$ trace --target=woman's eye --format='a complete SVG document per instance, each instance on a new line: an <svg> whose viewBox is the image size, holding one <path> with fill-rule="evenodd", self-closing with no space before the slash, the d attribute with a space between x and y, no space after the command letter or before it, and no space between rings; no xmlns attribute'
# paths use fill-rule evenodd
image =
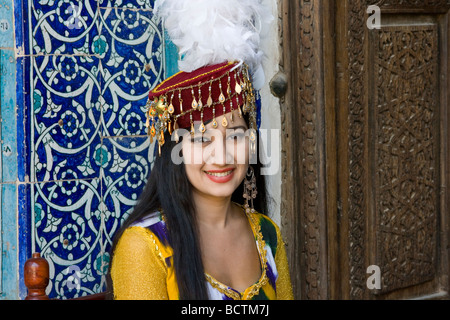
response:
<svg viewBox="0 0 450 320"><path fill-rule="evenodd" d="M191 139L191 142L196 143L203 143L210 142L210 139L204 136L197 136L199 137L195 137Z"/></svg>
<svg viewBox="0 0 450 320"><path fill-rule="evenodd" d="M229 136L228 137L229 140L234 140L239 141L245 137L245 134L243 133L235 133L237 134L233 134Z"/></svg>

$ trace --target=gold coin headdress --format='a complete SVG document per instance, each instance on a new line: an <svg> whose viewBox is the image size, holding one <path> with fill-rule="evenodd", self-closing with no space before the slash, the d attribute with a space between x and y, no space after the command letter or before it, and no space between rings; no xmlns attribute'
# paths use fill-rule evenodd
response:
<svg viewBox="0 0 450 320"><path fill-rule="evenodd" d="M200 131L205 131L205 123L212 121L213 127L226 126L232 121L232 114L225 116L219 124L215 118L239 110L239 115L249 114L251 134L249 140L256 139L255 133L257 129L255 94L264 84L265 78L261 63L263 54L259 47L262 27L273 18L269 11L261 4L261 0L155 0L155 14L163 19L165 28L171 40L177 47L181 58L178 62L180 72L164 81L150 92L147 113L147 126L151 139L157 138L160 148L165 143L164 132L173 133L175 128L188 128L194 133L194 123L200 122Z"/></svg>
<svg viewBox="0 0 450 320"><path fill-rule="evenodd" d="M212 123L213 128L226 127L233 122L233 111L238 110L239 118L248 113L250 121L250 142L255 143L257 126L256 121L256 111L255 94L249 74L247 66L238 64L233 62L204 67L189 73L180 72L163 82L150 92L147 107L147 127L151 140L157 138L160 148L165 142L164 134L167 129L172 136L175 128L190 128L191 134L195 134L195 128L194 123L200 123L199 129L203 134L206 130L206 123ZM216 118L225 115L219 123Z"/></svg>

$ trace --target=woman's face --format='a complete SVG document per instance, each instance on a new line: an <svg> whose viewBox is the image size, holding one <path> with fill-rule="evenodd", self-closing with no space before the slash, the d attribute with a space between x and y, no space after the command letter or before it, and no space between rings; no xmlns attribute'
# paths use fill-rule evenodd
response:
<svg viewBox="0 0 450 320"><path fill-rule="evenodd" d="M194 137L189 133L183 135L182 146L183 158L185 165L187 177L192 185L195 193L205 196L223 198L231 197L232 193L236 190L243 180L246 174L248 167L248 127L244 119L239 117L239 113L236 109L233 113L233 123L230 119L231 113L226 114L228 125L226 128L221 125L224 115L217 118L218 127L214 130L212 122L206 125L206 131L202 134L197 128Z"/></svg>

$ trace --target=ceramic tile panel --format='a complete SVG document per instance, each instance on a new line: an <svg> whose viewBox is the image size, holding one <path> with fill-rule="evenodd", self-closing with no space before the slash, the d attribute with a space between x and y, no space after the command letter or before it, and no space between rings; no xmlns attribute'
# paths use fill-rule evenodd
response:
<svg viewBox="0 0 450 320"><path fill-rule="evenodd" d="M30 114L30 110L32 103L32 96L28 93L32 91L30 88L32 82L30 80L30 57L26 56L16 56L16 77L15 81L16 97L16 119L15 121L17 126L15 142L17 146L17 182L26 183L30 181L30 169L31 165L30 160L30 151L32 138L30 133L31 127ZM19 223L23 223L21 220Z"/></svg>
<svg viewBox="0 0 450 320"><path fill-rule="evenodd" d="M13 200L17 202L17 206L14 209L18 219L17 227L18 231L17 237L18 241L18 270L16 271L19 275L19 283L14 283L19 289L19 298L22 299L26 297L27 293L27 289L24 283L24 271L23 267L27 259L31 257L32 253L36 248L34 244L33 236L35 232L33 228L34 225L32 216L33 214L31 202L32 202L31 189L32 184L26 183L19 183L17 186L17 197Z"/></svg>
<svg viewBox="0 0 450 320"><path fill-rule="evenodd" d="M13 0L0 0L0 48L14 48L14 26L13 17L14 13Z"/></svg>
<svg viewBox="0 0 450 320"><path fill-rule="evenodd" d="M9 183L0 184L0 241L2 252L0 259L0 270L3 270L0 274L0 299L5 299L9 300L14 299L18 296L19 288L17 284L18 280L18 273L13 271L17 270L18 263L17 259L18 251L17 226L16 216L17 204L17 185Z"/></svg>
<svg viewBox="0 0 450 320"><path fill-rule="evenodd" d="M164 41L164 35L161 31L162 25L160 21L154 21L151 11L111 8L100 8L100 17L102 21L101 32L97 40L102 59L102 71L104 83L102 94L103 102L103 136L141 135L145 134L145 108L149 91L159 83L164 76L165 49L163 45Z"/></svg>
<svg viewBox="0 0 450 320"><path fill-rule="evenodd" d="M149 137L145 136L125 136L119 137L103 138L102 149L105 161L102 170L102 194L104 223L105 225L104 244L105 248L109 250L113 240L114 235L131 212L147 181L154 160L155 144L150 145Z"/></svg>
<svg viewBox="0 0 450 320"><path fill-rule="evenodd" d="M98 178L98 166L93 153L92 146L100 144L102 123L101 118L101 89L100 60L94 56L60 55L38 55L26 58L30 64L31 92L30 98L25 102L30 104L28 108L31 128L30 173L30 181L35 182L65 180Z"/></svg>
<svg viewBox="0 0 450 320"><path fill-rule="evenodd" d="M16 67L14 55L14 51L7 49L0 49L0 77L1 81L0 88L0 144L1 148L0 155L0 183L14 183L17 179L18 172L17 163L17 148L16 139L17 133L15 87L15 69Z"/></svg>
<svg viewBox="0 0 450 320"><path fill-rule="evenodd" d="M74 1L74 0L42 0L38 1L28 1L27 13L29 20L29 32L26 40L29 41L26 52L30 54L66 54L89 55L94 53L94 38L99 34L98 30L99 26L97 1L93 0Z"/></svg>
<svg viewBox="0 0 450 320"><path fill-rule="evenodd" d="M15 183L18 174L17 161L17 149L16 138L17 134L16 117L15 83L16 75L15 69L14 42L14 38L13 5L11 0L0 0L0 250L0 299L15 299L19 293L18 280L18 262L17 257L18 253L17 224L17 187Z"/></svg>
<svg viewBox="0 0 450 320"><path fill-rule="evenodd" d="M102 247L102 234L104 220L101 211L101 184L99 178L91 180L78 180L36 183L31 185L30 189L35 198L31 200L33 252L38 252L49 261L51 282L47 290L50 296L58 298L69 298L102 291L102 280L105 270L105 262L104 251Z"/></svg>
<svg viewBox="0 0 450 320"><path fill-rule="evenodd" d="M123 8L123 7L139 9L152 10L152 9L154 5L154 0L97 0L99 5L99 7L116 7Z"/></svg>
<svg viewBox="0 0 450 320"><path fill-rule="evenodd" d="M153 1L135 0L131 1L81 0L44 0L19 2L16 17L23 17L25 34L17 32L16 93L19 108L17 114L18 178L21 183L18 192L20 265L36 250L50 262L51 278L48 293L50 297L69 298L102 291L105 287L105 275L108 265L111 240L123 221L129 214L144 185L151 168L153 149L145 133L145 108L148 92L161 81L176 71L176 51L164 35L162 22L155 19L152 12ZM25 296L26 292L21 284L21 295Z"/></svg>

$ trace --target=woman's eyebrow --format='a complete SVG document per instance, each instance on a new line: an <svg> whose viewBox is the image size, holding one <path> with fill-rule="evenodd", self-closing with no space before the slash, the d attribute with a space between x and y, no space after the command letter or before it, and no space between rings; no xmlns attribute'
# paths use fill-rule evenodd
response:
<svg viewBox="0 0 450 320"><path fill-rule="evenodd" d="M227 127L227 130L231 130L235 131L241 129L245 132L245 131L249 129L245 126L244 126L240 125L242 126L231 127ZM212 132L216 130L217 130L219 129L215 129L211 128L212 129L208 129L202 134L207 134ZM197 129L196 132L197 134Z"/></svg>
<svg viewBox="0 0 450 320"><path fill-rule="evenodd" d="M247 127L243 126L238 126L234 127L227 128L227 129L232 130L236 130L241 129L245 131L247 130Z"/></svg>

